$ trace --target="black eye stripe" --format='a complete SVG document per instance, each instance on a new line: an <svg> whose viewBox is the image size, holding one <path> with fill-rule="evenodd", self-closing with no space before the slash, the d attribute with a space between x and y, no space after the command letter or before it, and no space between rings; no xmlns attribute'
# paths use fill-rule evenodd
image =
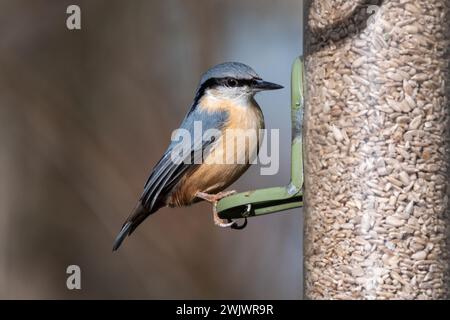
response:
<svg viewBox="0 0 450 320"><path fill-rule="evenodd" d="M219 86L228 86L226 82L230 79L233 79L237 81L237 86L234 87L236 87L251 86L255 84L257 80L261 80L260 78L246 79L237 79L229 77L224 77L226 78L211 78L204 82L199 88L197 92L194 100L194 104L198 103L198 102L200 98L204 93L207 89L212 88Z"/></svg>
<svg viewBox="0 0 450 320"><path fill-rule="evenodd" d="M224 77L226 78L212 78L203 83L200 89L200 91L204 92L207 88L211 88L219 86L229 86L228 83L229 80L234 80L238 83L234 87L250 86L254 85L258 79L257 78L253 79L237 79L229 77Z"/></svg>
<svg viewBox="0 0 450 320"><path fill-rule="evenodd" d="M255 84L256 81L253 79L244 79L226 78L220 78L222 79L217 79L219 80L217 84L230 86L230 83L236 83L236 84L232 86L236 87L251 86Z"/></svg>

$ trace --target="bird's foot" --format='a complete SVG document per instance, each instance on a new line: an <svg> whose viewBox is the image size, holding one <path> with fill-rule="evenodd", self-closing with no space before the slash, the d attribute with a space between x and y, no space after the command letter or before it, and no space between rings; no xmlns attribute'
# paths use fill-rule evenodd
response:
<svg viewBox="0 0 450 320"><path fill-rule="evenodd" d="M240 229L237 222L230 219L226 220L222 219L218 216L217 207L217 202L213 204L213 216L215 225L223 228L227 228L229 227L233 229Z"/></svg>
<svg viewBox="0 0 450 320"><path fill-rule="evenodd" d="M216 210L214 210L214 216L213 214L214 220L214 222L216 226L224 228L233 227L231 226L237 225L236 221L227 222L226 220L219 218L219 217Z"/></svg>
<svg viewBox="0 0 450 320"><path fill-rule="evenodd" d="M216 194L210 194L202 192L198 192L195 196L213 204L213 216L215 225L224 228L230 227L237 226L237 222L235 221L227 221L223 219L221 219L218 215L217 209L217 205L218 201L228 196L235 194L236 193L237 192L235 190L227 191L220 192Z"/></svg>
<svg viewBox="0 0 450 320"><path fill-rule="evenodd" d="M232 191L226 191L220 192L216 194L210 194L203 192L197 192L196 197L197 197L213 204L218 202L220 200L228 196L235 194L237 192L234 190L230 190Z"/></svg>

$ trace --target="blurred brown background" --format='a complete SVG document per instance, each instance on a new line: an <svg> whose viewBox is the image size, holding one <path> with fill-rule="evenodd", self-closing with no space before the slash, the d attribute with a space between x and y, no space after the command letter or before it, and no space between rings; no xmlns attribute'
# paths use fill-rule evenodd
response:
<svg viewBox="0 0 450 320"><path fill-rule="evenodd" d="M233 60L250 64L264 79L285 85L285 89L256 96L265 113L267 128L281 128L281 167L277 176L260 176L258 167L252 168L233 186L238 190L286 184L289 176L289 78L291 62L301 51L302 2L298 0L258 0L124 1L0 0L0 298L211 298L281 298L296 299L301 297L301 220L300 211L251 219L245 231L225 230L214 227L210 206L202 203L183 209L163 209L149 219L128 239L117 253L110 252L113 240L141 192L146 177L168 144L172 130L178 126L189 107L202 72L216 63ZM66 9L69 4L79 4L82 11L82 31L69 31L66 27ZM66 266L78 264L82 271L82 291L66 289Z"/></svg>

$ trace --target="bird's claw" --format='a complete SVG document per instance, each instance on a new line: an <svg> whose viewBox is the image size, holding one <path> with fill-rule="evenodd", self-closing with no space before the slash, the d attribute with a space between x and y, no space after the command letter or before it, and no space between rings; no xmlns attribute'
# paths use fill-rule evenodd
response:
<svg viewBox="0 0 450 320"><path fill-rule="evenodd" d="M240 225L238 225L237 221L233 221L232 219L227 219L229 220L227 221L232 223L231 228L236 230L240 230L244 229L247 225L248 221L247 222L247 217L250 215L251 211L251 204L248 204L246 208L246 211L242 213L242 217L244 218L244 223Z"/></svg>
<svg viewBox="0 0 450 320"><path fill-rule="evenodd" d="M247 223L247 218L243 218L245 219L243 224L239 225L237 221L229 219L227 221L229 222L224 222L224 220L220 219L215 219L215 224L220 227L225 228L229 228L237 230L241 230L245 228L248 222Z"/></svg>
<svg viewBox="0 0 450 320"><path fill-rule="evenodd" d="M236 230L240 230L244 229L247 225L248 221L247 222L247 218L244 218L244 220L243 224L240 225L236 222L238 221L229 220L227 221L231 221L232 225L230 226L231 228Z"/></svg>
<svg viewBox="0 0 450 320"><path fill-rule="evenodd" d="M220 192L216 194L208 194L203 192L199 192L195 195L199 198L207 201L213 204L213 213L214 221L215 225L223 228L227 228L229 227L236 230L240 230L246 227L247 223L247 219L245 216L245 221L241 226L237 222L227 218L227 222L219 217L217 210L217 205L218 201L222 199L236 193L236 190L226 191ZM247 209L248 213L250 209L250 204Z"/></svg>
<svg viewBox="0 0 450 320"><path fill-rule="evenodd" d="M220 221L215 220L215 225L223 228L227 228L229 227L233 228L233 227L236 223L235 221L227 220L230 222L222 222L224 221L220 219Z"/></svg>
<svg viewBox="0 0 450 320"><path fill-rule="evenodd" d="M215 225L223 228L232 227L235 223L234 221L228 220L228 222L227 222L219 217L218 215L217 208L217 203L214 203L213 206L213 216Z"/></svg>

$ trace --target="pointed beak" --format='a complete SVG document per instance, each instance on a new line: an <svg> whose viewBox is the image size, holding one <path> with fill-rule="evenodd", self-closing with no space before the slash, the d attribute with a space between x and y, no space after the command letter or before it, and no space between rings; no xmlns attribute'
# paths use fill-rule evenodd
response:
<svg viewBox="0 0 450 320"><path fill-rule="evenodd" d="M269 90L273 90L282 89L283 87L283 86L273 83L262 80L256 80L254 85L252 87L259 91Z"/></svg>

